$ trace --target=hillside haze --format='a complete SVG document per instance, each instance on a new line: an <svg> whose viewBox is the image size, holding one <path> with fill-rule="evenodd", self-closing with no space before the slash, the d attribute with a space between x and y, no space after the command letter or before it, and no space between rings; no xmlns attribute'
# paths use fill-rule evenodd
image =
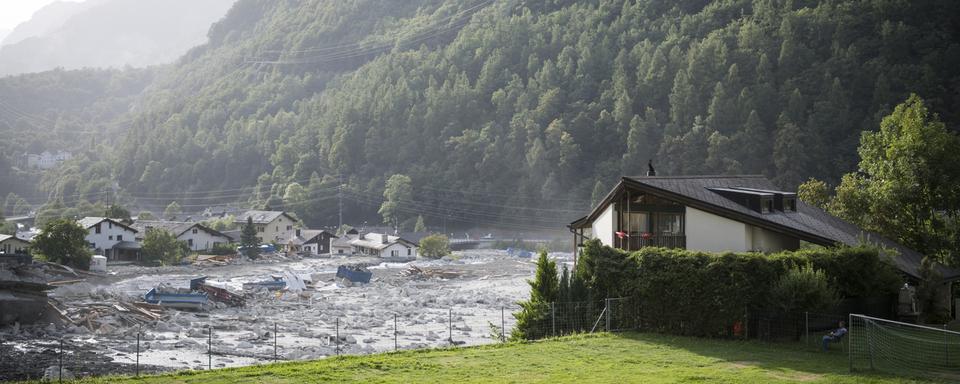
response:
<svg viewBox="0 0 960 384"><path fill-rule="evenodd" d="M49 70L55 68L75 69L87 67L98 68L131 66L138 67L171 62L192 47L205 42L205 35L211 24L223 16L234 0L89 0L82 3L60 2L53 3L37 12L32 19L15 28L4 40L0 53L0 76Z"/></svg>
<svg viewBox="0 0 960 384"><path fill-rule="evenodd" d="M310 226L335 222L337 183L344 181L345 214L375 220L387 178L398 173L412 177L416 201L409 210L436 222L440 220L551 228L583 211L621 175L643 173L650 158L661 175L760 173L789 190L810 176L832 181L856 167L858 139L863 130L876 130L880 119L912 92L924 98L949 126L955 127L960 109L960 28L960 6L954 1L891 2L883 1L664 1L642 0L546 1L360 0L351 2L239 0L207 33L208 41L154 75L136 98L130 99L109 144L95 143L69 166L45 175L41 191L65 204L102 201L104 196L120 196L126 205L156 207L184 198L194 210L210 204L283 207L300 212Z"/></svg>

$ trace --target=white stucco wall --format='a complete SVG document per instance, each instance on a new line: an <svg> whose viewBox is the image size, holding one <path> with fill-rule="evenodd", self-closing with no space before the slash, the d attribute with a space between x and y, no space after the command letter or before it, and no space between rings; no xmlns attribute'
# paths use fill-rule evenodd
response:
<svg viewBox="0 0 960 384"><path fill-rule="evenodd" d="M614 246L615 219L614 208L614 204L610 204L596 220L592 224L592 232L601 243L608 246Z"/></svg>
<svg viewBox="0 0 960 384"><path fill-rule="evenodd" d="M94 226L88 228L88 234L85 238L86 242L94 244L94 249L106 250L111 248L117 243L121 241L135 241L136 233L121 226L113 224L107 220L100 223L101 233L97 234ZM122 236L122 240L118 240L118 236Z"/></svg>
<svg viewBox="0 0 960 384"><path fill-rule="evenodd" d="M686 206L686 229L685 233L687 249L714 252L722 252L727 251L742 252L750 250L750 238L751 234L746 224L692 208Z"/></svg>
<svg viewBox="0 0 960 384"><path fill-rule="evenodd" d="M178 236L178 240L186 242L192 239L192 244L189 248L193 251L211 250L215 243L220 243L225 244L230 242L226 237L215 235L198 228L191 228L184 233ZM196 235L192 232L196 230Z"/></svg>
<svg viewBox="0 0 960 384"><path fill-rule="evenodd" d="M381 249L380 257L387 257L414 258L418 256L417 249L416 247L409 247L403 244L395 243L382 250ZM397 251L397 255L392 255L391 251ZM408 253L408 248L409 250L409 256Z"/></svg>
<svg viewBox="0 0 960 384"><path fill-rule="evenodd" d="M761 228L760 227L750 226L750 250L759 251L767 253L777 252L785 250L795 250L799 248L799 239Z"/></svg>

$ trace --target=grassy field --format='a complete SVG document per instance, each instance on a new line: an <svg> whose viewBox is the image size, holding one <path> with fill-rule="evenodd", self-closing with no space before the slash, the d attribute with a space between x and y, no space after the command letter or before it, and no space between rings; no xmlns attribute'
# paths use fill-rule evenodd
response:
<svg viewBox="0 0 960 384"><path fill-rule="evenodd" d="M476 382L592 382L610 383L633 382L656 383L695 382L724 383L794 383L799 382L822 383L901 383L929 381L848 372L848 356L838 349L828 353L821 353L790 344L769 344L754 342L711 340L648 334L625 333L567 337L539 342L439 350L413 351L375 355L334 358L310 362L287 363L210 371L188 371L175 374L139 378L111 377L84 380L89 383L112 382L175 383L298 383L321 382L445 383Z"/></svg>

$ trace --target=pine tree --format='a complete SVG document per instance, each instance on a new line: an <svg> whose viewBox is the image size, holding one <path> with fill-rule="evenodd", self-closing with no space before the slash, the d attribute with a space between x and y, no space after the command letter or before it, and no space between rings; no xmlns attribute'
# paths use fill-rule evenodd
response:
<svg viewBox="0 0 960 384"><path fill-rule="evenodd" d="M252 217L247 216L247 222L243 227L241 233L241 245L247 257L255 260L259 255L259 249L260 241L257 236L258 232L253 222Z"/></svg>
<svg viewBox="0 0 960 384"><path fill-rule="evenodd" d="M414 227L414 232L421 233L421 232L425 232L427 229L425 225L424 219L422 215L418 215L415 226Z"/></svg>
<svg viewBox="0 0 960 384"><path fill-rule="evenodd" d="M547 327L549 319L550 305L557 301L560 289L557 273L556 263L548 258L545 251L541 251L538 258L535 279L528 282L531 287L530 299L519 303L521 311L512 315L518 320L511 334L511 340L534 340L548 336L551 330Z"/></svg>

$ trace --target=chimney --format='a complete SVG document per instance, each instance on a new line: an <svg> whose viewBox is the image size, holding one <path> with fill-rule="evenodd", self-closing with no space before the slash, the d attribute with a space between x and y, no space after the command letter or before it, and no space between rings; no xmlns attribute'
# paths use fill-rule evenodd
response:
<svg viewBox="0 0 960 384"><path fill-rule="evenodd" d="M648 162L648 167L647 176L656 176L656 172L652 164L652 159L649 159Z"/></svg>
<svg viewBox="0 0 960 384"><path fill-rule="evenodd" d="M385 232L384 234L381 234L381 238L382 244L387 244L388 242L388 236Z"/></svg>

